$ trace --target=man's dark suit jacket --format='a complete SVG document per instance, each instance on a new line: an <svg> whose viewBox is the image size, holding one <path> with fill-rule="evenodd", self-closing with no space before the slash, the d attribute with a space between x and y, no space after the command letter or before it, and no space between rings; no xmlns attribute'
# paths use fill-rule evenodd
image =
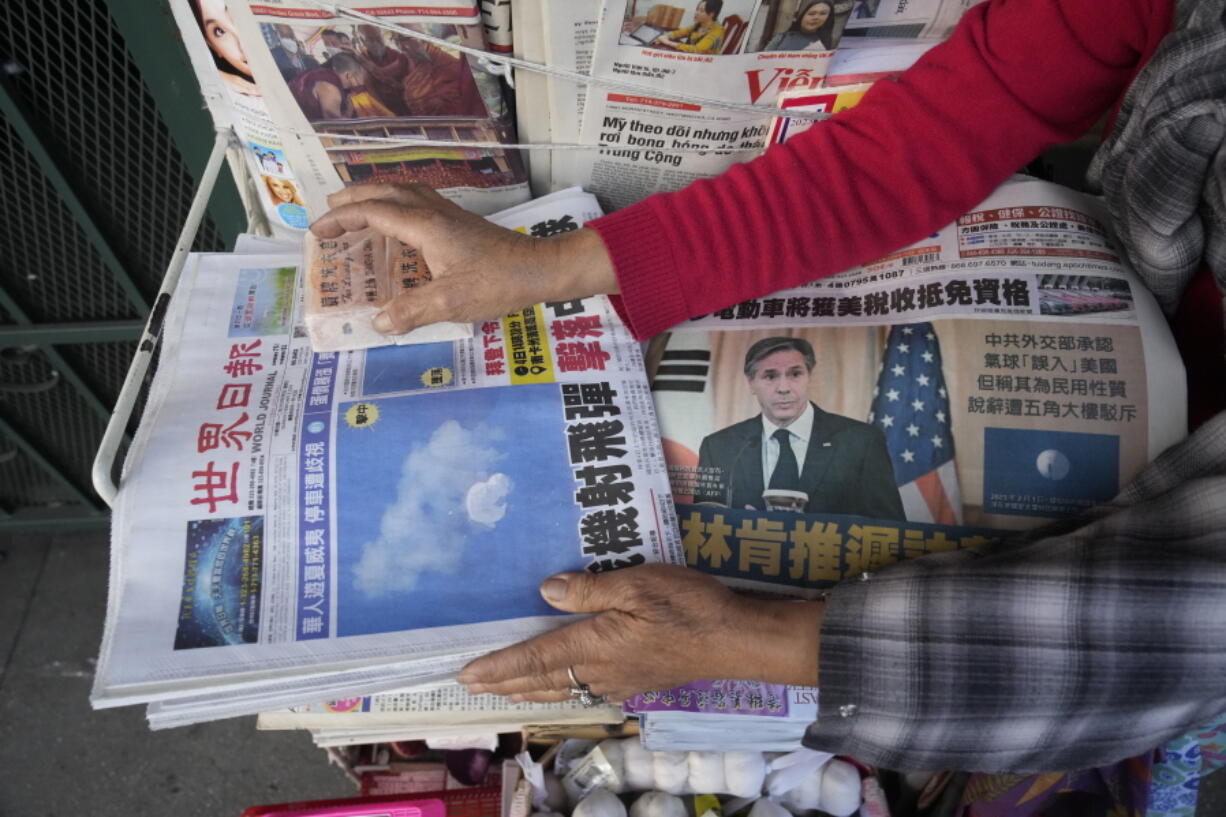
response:
<svg viewBox="0 0 1226 817"><path fill-rule="evenodd" d="M883 433L871 425L824 411L814 405L814 424L800 478L800 489L810 494L804 512L850 514L901 520L905 517ZM763 510L762 494L767 482L762 472L762 418L760 414L753 418L733 425L705 437L700 446L699 468L718 467L722 473L722 494L696 494L694 502L716 502L740 509L749 506Z"/></svg>

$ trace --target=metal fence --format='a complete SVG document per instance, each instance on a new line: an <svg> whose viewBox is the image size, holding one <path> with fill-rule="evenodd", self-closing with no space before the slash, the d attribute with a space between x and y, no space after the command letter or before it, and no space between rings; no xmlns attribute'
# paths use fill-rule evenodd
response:
<svg viewBox="0 0 1226 817"><path fill-rule="evenodd" d="M107 511L90 486L90 465L161 277L194 193L195 177L213 132L166 7L148 0L79 0L73 3L14 1L0 4L0 362L0 531L105 524ZM197 239L197 249L222 250L230 237L207 218Z"/></svg>

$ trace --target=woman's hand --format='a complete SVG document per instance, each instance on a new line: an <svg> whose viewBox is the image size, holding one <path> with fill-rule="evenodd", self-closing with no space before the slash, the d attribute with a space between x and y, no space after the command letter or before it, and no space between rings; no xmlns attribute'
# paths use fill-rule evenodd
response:
<svg viewBox="0 0 1226 817"><path fill-rule="evenodd" d="M439 321L469 322L495 319L538 302L574 299L617 290L612 265L601 239L594 231L583 229L547 239L534 238L498 226L454 204L430 188L420 184L392 185L363 184L347 188L328 198L333 209L311 225L312 232L323 238L335 238L346 232L370 228L419 250L432 275L432 281L392 300L374 320L376 330L397 335Z"/></svg>
<svg viewBox="0 0 1226 817"><path fill-rule="evenodd" d="M762 601L739 596L706 574L676 565L652 564L599 574L565 573L549 578L541 586L542 597L559 610L596 615L470 662L457 677L473 694L488 693L510 696L512 701L561 701L570 697L568 667L596 694L618 701L644 691L671 688L698 679L734 678L800 685L816 685L818 644L823 602Z"/></svg>

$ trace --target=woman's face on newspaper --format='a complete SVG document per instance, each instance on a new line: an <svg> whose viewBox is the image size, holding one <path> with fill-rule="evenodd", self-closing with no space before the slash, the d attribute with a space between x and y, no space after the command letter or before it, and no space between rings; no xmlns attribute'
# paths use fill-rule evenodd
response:
<svg viewBox="0 0 1226 817"><path fill-rule="evenodd" d="M824 25L831 15L831 7L823 2L818 2L809 7L801 18L801 30L806 33L813 33L819 29Z"/></svg>
<svg viewBox="0 0 1226 817"><path fill-rule="evenodd" d="M296 192L293 186L289 181L273 177L269 177L269 188L277 198L284 202L289 203L293 202Z"/></svg>
<svg viewBox="0 0 1226 817"><path fill-rule="evenodd" d="M251 71L237 35L236 29L223 0L197 0L200 9L204 35L211 49L223 60L240 73L250 77Z"/></svg>

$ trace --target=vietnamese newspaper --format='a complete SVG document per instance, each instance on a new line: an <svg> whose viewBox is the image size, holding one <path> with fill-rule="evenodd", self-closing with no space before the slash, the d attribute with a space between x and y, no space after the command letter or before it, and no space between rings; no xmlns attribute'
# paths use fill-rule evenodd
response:
<svg viewBox="0 0 1226 817"><path fill-rule="evenodd" d="M1030 528L1109 500L1155 456L1186 434L1184 372L1168 328L1151 295L1123 265L1108 237L1096 201L1056 185L1018 178L1007 183L974 210L921 242L834 277L731 306L659 338L647 358L689 565L738 581L810 596L846 577L927 553L982 544L1004 531ZM775 429L790 428L787 457Z"/></svg>
<svg viewBox="0 0 1226 817"><path fill-rule="evenodd" d="M529 198L526 171L517 150L468 148L465 142L514 143L514 126L498 80L476 57L383 27L388 24L431 35L456 45L484 50L485 39L477 0L429 0L408 6L389 0L363 2L359 10L380 24L358 23L307 0L269 0L234 3L231 12L245 44L253 43L247 57L278 125L288 158L303 181L306 209L315 216L326 211L326 195L352 183L413 181L428 185L472 211L492 214ZM413 145L424 140L448 142L456 145Z"/></svg>
<svg viewBox="0 0 1226 817"><path fill-rule="evenodd" d="M553 159L555 185L581 184L598 195L606 209L616 209L657 192L679 189L695 179L717 176L733 164L757 156L770 121L745 106L773 106L780 93L818 90L828 72L841 63L838 85L873 81L886 67L912 63L934 41L944 37L973 0L902 0L892 9L869 7L859 0L802 3L797 0L726 0L716 14L656 3L643 14L643 5L623 0L605 0L601 14L591 72L594 79L627 81L644 88L641 92L596 88L582 107L581 142L600 146L598 150L563 153ZM870 31L877 42L893 44L896 57L856 47ZM875 52L855 60L856 51Z"/></svg>
<svg viewBox="0 0 1226 817"><path fill-rule="evenodd" d="M602 148L555 157L555 183L579 183L598 195L606 209L617 209L659 191L679 189L693 180L718 175L736 162L757 156L769 127L769 116L752 111L729 110L718 105L676 101L667 95L681 93L733 104L772 106L778 93L792 87L818 88L830 62L839 30L832 15L815 33L788 38L787 20L779 21L782 32L748 24L769 12L770 5L751 0L728 0L718 21L711 21L698 12L691 22L679 14L659 15L657 5L644 18L628 0L607 0L600 24L592 64L592 77L620 79L658 90L659 95L592 88L585 103L581 133L583 143L600 144Z"/></svg>
<svg viewBox="0 0 1226 817"><path fill-rule="evenodd" d="M362 352L312 353L301 326L298 257L196 255L172 301L159 368L113 513L112 591L93 701L102 707L142 701L215 696L250 712L269 708L257 689L283 691L296 678L297 704L388 688L335 689L328 673L345 671L364 679L410 677L431 661L483 651L538 634L567 620L543 603L535 589L543 576L566 569L606 570L651 561L680 562L679 538L640 351L605 298L538 305L478 326L475 337L452 342L388 347ZM501 215L498 223L540 236L575 229L596 210L590 196L566 194Z"/></svg>

